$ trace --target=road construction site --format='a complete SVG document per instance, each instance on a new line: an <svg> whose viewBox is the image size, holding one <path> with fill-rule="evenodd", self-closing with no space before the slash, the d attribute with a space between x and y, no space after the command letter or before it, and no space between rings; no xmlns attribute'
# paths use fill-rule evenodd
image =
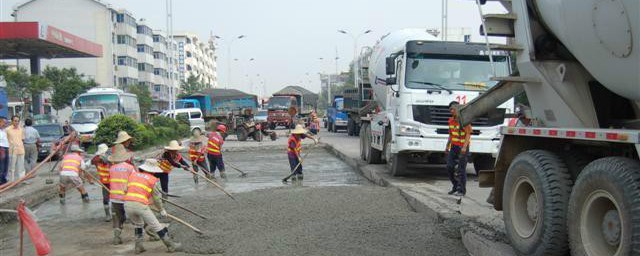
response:
<svg viewBox="0 0 640 256"><path fill-rule="evenodd" d="M168 222L171 235L184 246L185 251L176 255L428 255L510 255L510 248L502 243L504 239L501 215L484 202L490 191L479 188L471 177L466 197L458 204L458 198L445 195L450 186L444 166L411 166L410 174L403 177L389 177L386 165L367 165L359 160L359 140L342 133L321 133L321 143L315 147L310 139L303 142L304 152L310 152L304 163L304 180L283 184L281 180L289 171L285 147L285 133L277 141L237 142L232 135L225 144L225 161L247 173L246 177L227 166L227 180L217 179L236 199L231 199L201 179L195 185L191 174L177 168L171 173L169 193L181 197L169 199L208 218L203 219L167 204L168 212L188 222L204 232L199 234L176 222ZM112 231L110 222L104 222L100 191L98 185L88 185L91 202L83 205L77 190L67 194L66 206L60 205L54 194L47 197L54 198L31 208L52 244L54 255L133 255L133 227L128 223L125 227L122 245L111 245ZM14 221L0 231L0 255L14 255L18 249L18 227ZM164 255L165 249L161 242L146 242L147 255ZM32 189L50 175L41 173L31 184L18 186L17 191ZM33 255L33 247L26 241L24 255ZM52 178L57 185L57 175ZM43 168L50 169L50 163Z"/></svg>

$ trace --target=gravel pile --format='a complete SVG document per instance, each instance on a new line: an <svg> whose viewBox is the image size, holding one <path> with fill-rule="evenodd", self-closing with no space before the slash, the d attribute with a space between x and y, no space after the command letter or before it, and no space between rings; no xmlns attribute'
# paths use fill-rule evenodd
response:
<svg viewBox="0 0 640 256"><path fill-rule="evenodd" d="M236 194L237 202L223 197L208 198L196 196L182 197L178 202L200 213L210 216L209 220L204 220L171 207L167 206L172 212L203 230L205 234L199 235L176 223L172 224L171 231L176 240L182 242L187 254L262 255L468 255L459 240L447 238L438 231L441 227L428 218L413 211L396 189L364 186L344 187L287 187Z"/></svg>

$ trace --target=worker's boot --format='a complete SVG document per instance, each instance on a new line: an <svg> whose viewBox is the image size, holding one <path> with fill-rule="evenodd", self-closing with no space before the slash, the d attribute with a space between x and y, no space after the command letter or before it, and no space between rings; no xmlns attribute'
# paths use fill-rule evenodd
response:
<svg viewBox="0 0 640 256"><path fill-rule="evenodd" d="M86 194L82 194L81 196L83 203L88 203L90 202L88 193L84 193Z"/></svg>
<svg viewBox="0 0 640 256"><path fill-rule="evenodd" d="M168 230L166 227L157 233L167 248L168 253L169 252L178 252L182 250L182 247L180 243L172 241L168 234Z"/></svg>
<svg viewBox="0 0 640 256"><path fill-rule="evenodd" d="M60 204L64 205L66 203L65 194L61 193L59 193L59 198Z"/></svg>
<svg viewBox="0 0 640 256"><path fill-rule="evenodd" d="M146 234L149 236L149 241L159 241L160 239L160 238L156 232L151 231L149 226L146 226L144 229Z"/></svg>
<svg viewBox="0 0 640 256"><path fill-rule="evenodd" d="M139 254L146 251L146 250L143 246L144 237L144 233L143 228L139 227L136 227L134 233L135 231L135 245L134 252L135 254Z"/></svg>
<svg viewBox="0 0 640 256"><path fill-rule="evenodd" d="M225 179L227 178L226 173L225 171L220 171L220 178Z"/></svg>
<svg viewBox="0 0 640 256"><path fill-rule="evenodd" d="M298 173L300 174L297 174L297 178L300 182L301 181L305 178L304 177L302 173Z"/></svg>
<svg viewBox="0 0 640 256"><path fill-rule="evenodd" d="M198 179L198 175L195 175L194 173L193 177L194 183L197 184L198 184L199 180Z"/></svg>
<svg viewBox="0 0 640 256"><path fill-rule="evenodd" d="M103 205L104 211L106 216L105 218L105 222L109 222L112 221L112 217L110 212L110 208L108 204L107 205Z"/></svg>
<svg viewBox="0 0 640 256"><path fill-rule="evenodd" d="M121 238L121 234L122 230L118 228L115 228L113 234L114 232L113 244L116 245L122 244L123 242Z"/></svg>

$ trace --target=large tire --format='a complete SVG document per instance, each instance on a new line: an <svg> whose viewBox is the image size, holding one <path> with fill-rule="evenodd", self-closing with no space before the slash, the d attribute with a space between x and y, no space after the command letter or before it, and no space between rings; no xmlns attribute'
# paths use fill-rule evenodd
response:
<svg viewBox="0 0 640 256"><path fill-rule="evenodd" d="M366 161L366 156L370 153L366 152L370 149L370 142L368 142L369 136L368 138L369 130L369 124L367 123L363 123L360 128L360 156L361 160Z"/></svg>
<svg viewBox="0 0 640 256"><path fill-rule="evenodd" d="M609 255L638 255L640 251L640 219L637 218L640 214L640 161L619 157L609 157L597 160L587 165L579 176L574 187L571 195L568 209L570 218L568 223L570 244L572 255L604 256Z"/></svg>
<svg viewBox="0 0 640 256"><path fill-rule="evenodd" d="M573 181L576 181L579 174L590 162L594 160L594 159L587 155L581 152L571 150L573 151L567 151L560 154L562 157L565 163Z"/></svg>
<svg viewBox="0 0 640 256"><path fill-rule="evenodd" d="M238 127L236 133L239 142L240 141L245 141L247 140L248 136L246 129L243 127Z"/></svg>
<svg viewBox="0 0 640 256"><path fill-rule="evenodd" d="M271 130L275 130L277 126L276 125L275 123L271 123L270 122L269 127Z"/></svg>
<svg viewBox="0 0 640 256"><path fill-rule="evenodd" d="M512 161L504 181L503 204L505 229L513 247L521 255L566 255L568 251L568 240L566 224L568 202L571 191L571 182L569 173L565 165L558 156L551 152L542 150L529 150L521 153Z"/></svg>
<svg viewBox="0 0 640 256"><path fill-rule="evenodd" d="M261 142L263 137L262 134L262 132L258 130L256 130L253 134L252 138L254 138L252 139L258 142Z"/></svg>
<svg viewBox="0 0 640 256"><path fill-rule="evenodd" d="M367 136L368 146L369 149L367 151L366 160L368 164L379 164L383 163L382 158L382 151L376 149L371 146L372 138L372 134L370 130L370 126L369 125L369 130L365 136Z"/></svg>
<svg viewBox="0 0 640 256"><path fill-rule="evenodd" d="M392 154L390 158L387 162L390 168L390 174L393 176L402 176L406 174L407 172L408 157L406 154L400 153L395 153L397 154Z"/></svg>
<svg viewBox="0 0 640 256"><path fill-rule="evenodd" d="M347 126L347 132L348 136L354 136L355 134L355 123L353 119L349 118Z"/></svg>
<svg viewBox="0 0 640 256"><path fill-rule="evenodd" d="M495 160L497 160L490 155L488 155L482 154L484 155L479 155L475 156L473 160L473 164L475 171L476 174L479 174L480 171L485 170L493 170L495 166Z"/></svg>

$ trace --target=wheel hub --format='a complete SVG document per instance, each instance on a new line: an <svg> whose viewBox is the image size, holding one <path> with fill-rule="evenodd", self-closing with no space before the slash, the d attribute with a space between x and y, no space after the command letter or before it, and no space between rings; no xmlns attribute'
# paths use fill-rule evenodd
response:
<svg viewBox="0 0 640 256"><path fill-rule="evenodd" d="M604 216L602 224L602 229L603 235L607 243L612 246L617 246L620 241L621 229L621 225L618 212L615 210L608 210Z"/></svg>
<svg viewBox="0 0 640 256"><path fill-rule="evenodd" d="M528 198L527 201L527 214L531 221L536 221L538 217L538 206L537 197L535 193L531 193Z"/></svg>

